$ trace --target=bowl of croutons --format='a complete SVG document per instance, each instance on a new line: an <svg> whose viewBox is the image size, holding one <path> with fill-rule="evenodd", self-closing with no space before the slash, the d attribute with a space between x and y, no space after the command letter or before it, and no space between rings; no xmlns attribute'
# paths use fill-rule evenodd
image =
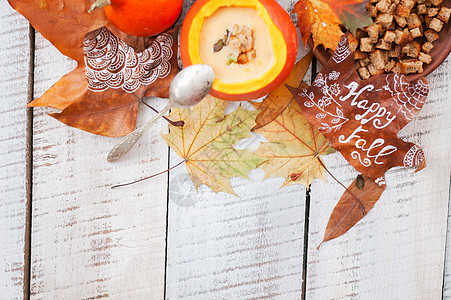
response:
<svg viewBox="0 0 451 300"><path fill-rule="evenodd" d="M451 32L450 28L451 0L370 0L367 5L367 9L372 18L374 23L362 29L357 29L356 35L348 34L349 45L354 57L356 70L362 79L367 79L375 75L386 73L397 73L405 75L412 81L429 74L447 57L451 49ZM331 51L326 51L320 44L313 53L321 64L325 66L331 55ZM309 43L311 48L313 44L310 39Z"/></svg>

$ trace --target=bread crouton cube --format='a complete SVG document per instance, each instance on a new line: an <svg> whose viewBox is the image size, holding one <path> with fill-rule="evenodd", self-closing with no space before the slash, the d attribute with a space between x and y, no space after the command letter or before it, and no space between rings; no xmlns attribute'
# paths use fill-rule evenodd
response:
<svg viewBox="0 0 451 300"><path fill-rule="evenodd" d="M395 37L396 35L394 42L397 44L403 45L411 41L412 39L412 37L409 31L408 33L400 30L395 30Z"/></svg>
<svg viewBox="0 0 451 300"><path fill-rule="evenodd" d="M384 69L385 72L390 72L392 70L396 63L395 60L391 59L385 66Z"/></svg>
<svg viewBox="0 0 451 300"><path fill-rule="evenodd" d="M400 62L396 62L394 66L391 70L392 73L399 74L401 73L401 64Z"/></svg>
<svg viewBox="0 0 451 300"><path fill-rule="evenodd" d="M418 38L423 36L423 33L421 25L420 27L414 28L410 30L410 32L413 38Z"/></svg>
<svg viewBox="0 0 451 300"><path fill-rule="evenodd" d="M375 48L380 49L386 50L390 50L391 48L391 44L393 43L389 42L386 41L382 39L380 40L376 43Z"/></svg>
<svg viewBox="0 0 451 300"><path fill-rule="evenodd" d="M370 52L374 50L373 43L372 45L371 38L363 38L361 39L360 40L360 51L365 52Z"/></svg>
<svg viewBox="0 0 451 300"><path fill-rule="evenodd" d="M389 0L380 0L376 5L377 10L380 12L384 13L388 12L389 8L390 8L391 4Z"/></svg>
<svg viewBox="0 0 451 300"><path fill-rule="evenodd" d="M416 28L421 26L421 21L418 16L417 14L413 13L407 17L407 24L409 29Z"/></svg>
<svg viewBox="0 0 451 300"><path fill-rule="evenodd" d="M400 58L402 55L402 46L400 45L395 45L395 47L393 47L393 48L389 50L388 56L394 58Z"/></svg>
<svg viewBox="0 0 451 300"><path fill-rule="evenodd" d="M433 42L439 38L439 36L437 32L435 30L431 29L427 29L424 33L424 35L427 39L429 42Z"/></svg>
<svg viewBox="0 0 451 300"><path fill-rule="evenodd" d="M432 42L428 41L424 43L421 47L422 51L426 53L429 53L432 49L434 46Z"/></svg>
<svg viewBox="0 0 451 300"><path fill-rule="evenodd" d="M429 0L431 4L435 6L440 6L438 5L442 4L443 0Z"/></svg>
<svg viewBox="0 0 451 300"><path fill-rule="evenodd" d="M451 9L443 6L440 10L437 16L438 19L445 23L448 23L449 19L450 19Z"/></svg>
<svg viewBox="0 0 451 300"><path fill-rule="evenodd" d="M388 61L388 52L386 51L381 50L377 50L371 53L370 54L370 59L372 64L378 69L384 69L385 65Z"/></svg>
<svg viewBox="0 0 451 300"><path fill-rule="evenodd" d="M366 67L361 67L357 70L360 76L363 80L367 79L371 77L371 75L369 71Z"/></svg>
<svg viewBox="0 0 451 300"><path fill-rule="evenodd" d="M401 27L405 27L407 25L407 21L405 17L397 16L399 15L394 15L394 19L399 26Z"/></svg>
<svg viewBox="0 0 451 300"><path fill-rule="evenodd" d="M436 32L440 32L443 26L443 22L440 20L436 18L434 18L430 21L429 25L429 29L430 28L436 31Z"/></svg>
<svg viewBox="0 0 451 300"><path fill-rule="evenodd" d="M415 6L416 0L401 0L401 5L402 5L410 10Z"/></svg>
<svg viewBox="0 0 451 300"><path fill-rule="evenodd" d="M439 8L435 7L429 7L427 10L427 16L429 17L433 17L437 15L439 11Z"/></svg>
<svg viewBox="0 0 451 300"><path fill-rule="evenodd" d="M359 50L355 50L353 53L353 59L356 60L361 60L367 58L367 53L365 53Z"/></svg>
<svg viewBox="0 0 451 300"><path fill-rule="evenodd" d="M381 24L375 23L374 23L369 26L365 27L364 30L368 33L370 40L371 38L371 43L376 43L378 39L379 35L382 30L382 28Z"/></svg>
<svg viewBox="0 0 451 300"><path fill-rule="evenodd" d="M405 75L413 73L419 73L423 72L423 62L418 60L409 60L407 61L401 62L401 73Z"/></svg>
<svg viewBox="0 0 451 300"><path fill-rule="evenodd" d="M375 21L383 27L386 28L390 27L393 21L393 15L391 14L385 13L381 13L376 16Z"/></svg>
<svg viewBox="0 0 451 300"><path fill-rule="evenodd" d="M421 51L418 57L418 59L426 64L430 64L432 60L432 57L428 54L426 54L422 52Z"/></svg>
<svg viewBox="0 0 451 300"><path fill-rule="evenodd" d="M417 5L417 13L420 14L426 14L427 12L427 6L424 4L421 4Z"/></svg>
<svg viewBox="0 0 451 300"><path fill-rule="evenodd" d="M395 35L394 31L387 30L384 34L383 39L385 41L390 43L394 41L396 37L396 33Z"/></svg>
<svg viewBox="0 0 451 300"><path fill-rule="evenodd" d="M377 75L383 74L384 72L384 70L383 69L379 69L375 67L373 63L370 63L367 67L369 71L372 76Z"/></svg>
<svg viewBox="0 0 451 300"><path fill-rule="evenodd" d="M415 58L418 57L419 54L421 50L421 46L418 42L414 41L413 41L409 43L402 48L402 53L407 55L407 56Z"/></svg>
<svg viewBox="0 0 451 300"><path fill-rule="evenodd" d="M397 4L395 11L395 14L402 17L408 17L410 13L410 9L409 9L401 4Z"/></svg>

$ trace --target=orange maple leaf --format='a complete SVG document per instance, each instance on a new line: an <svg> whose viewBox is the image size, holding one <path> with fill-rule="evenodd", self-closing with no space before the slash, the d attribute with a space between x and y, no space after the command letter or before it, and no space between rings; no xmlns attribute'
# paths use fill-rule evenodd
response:
<svg viewBox="0 0 451 300"><path fill-rule="evenodd" d="M366 3L369 1L357 0L301 0L296 3L293 12L298 14L298 24L304 45L307 45L308 38L312 37L314 48L321 44L326 48L335 50L343 33L340 28L340 24L353 32L356 28L368 26L373 22L366 9Z"/></svg>

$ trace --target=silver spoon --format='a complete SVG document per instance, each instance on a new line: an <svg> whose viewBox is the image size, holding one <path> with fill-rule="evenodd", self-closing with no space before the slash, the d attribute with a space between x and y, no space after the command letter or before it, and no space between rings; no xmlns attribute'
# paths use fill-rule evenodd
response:
<svg viewBox="0 0 451 300"><path fill-rule="evenodd" d="M107 160L108 162L112 162L118 160L130 150L134 146L141 136L151 128L156 121L173 107L186 108L193 106L201 101L209 92L213 83L214 75L212 68L207 65L197 64L199 65L192 65L185 68L176 75L170 85L169 92L169 104L159 113L155 117L139 128L135 130L123 138L119 143L114 146L108 155Z"/></svg>

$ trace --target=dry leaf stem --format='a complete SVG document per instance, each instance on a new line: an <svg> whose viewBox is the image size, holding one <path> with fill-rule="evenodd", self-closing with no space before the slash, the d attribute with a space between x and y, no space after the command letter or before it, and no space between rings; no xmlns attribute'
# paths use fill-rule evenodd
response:
<svg viewBox="0 0 451 300"><path fill-rule="evenodd" d="M363 204L360 199L356 196L344 185L330 172L318 156L317 157L317 158L322 167L324 168L329 175L345 189L359 204L362 212L362 216L366 214Z"/></svg>
<svg viewBox="0 0 451 300"><path fill-rule="evenodd" d="M184 160L182 161L170 168L161 172L154 174L150 175L150 176L139 179L128 183L121 184L115 185L111 187L112 189L129 185L133 184L149 179L165 173L168 172L186 162Z"/></svg>

